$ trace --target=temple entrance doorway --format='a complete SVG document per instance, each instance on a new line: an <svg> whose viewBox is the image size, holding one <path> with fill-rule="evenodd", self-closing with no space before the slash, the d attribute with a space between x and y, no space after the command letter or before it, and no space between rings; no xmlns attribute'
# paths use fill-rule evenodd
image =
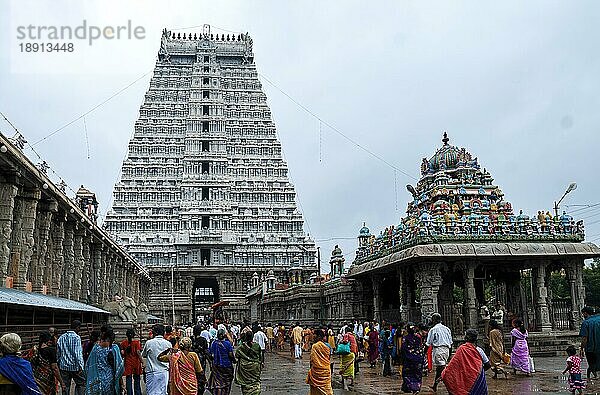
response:
<svg viewBox="0 0 600 395"><path fill-rule="evenodd" d="M195 279L193 290L192 306L194 319L202 321L211 321L212 311L211 306L219 300L219 287L217 279L214 277L200 277Z"/></svg>

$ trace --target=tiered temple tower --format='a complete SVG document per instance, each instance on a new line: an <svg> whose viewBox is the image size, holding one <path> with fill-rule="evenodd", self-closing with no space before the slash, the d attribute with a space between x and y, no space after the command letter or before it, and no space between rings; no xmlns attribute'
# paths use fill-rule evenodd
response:
<svg viewBox="0 0 600 395"><path fill-rule="evenodd" d="M283 282L292 263L305 271L304 279L316 271L314 242L303 232L303 217L296 207L294 186L290 182L266 96L262 90L252 52L252 40L248 34L230 35L212 35L208 25L201 34L163 32L158 58L122 168L120 181L115 185L113 207L103 224L133 255L149 269L153 281L149 306L152 313L177 322L186 322L209 313L208 306L217 301L228 301L230 319L239 320L247 315L243 299L255 272L264 278L271 271Z"/></svg>

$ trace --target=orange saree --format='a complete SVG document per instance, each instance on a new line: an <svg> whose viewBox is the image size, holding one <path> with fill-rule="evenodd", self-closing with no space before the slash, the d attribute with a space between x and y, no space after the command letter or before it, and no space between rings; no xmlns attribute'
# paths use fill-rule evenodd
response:
<svg viewBox="0 0 600 395"><path fill-rule="evenodd" d="M333 395L331 376L330 358L331 352L331 348L320 340L312 346L310 353L310 369L309 369L306 381L310 386L309 395Z"/></svg>
<svg viewBox="0 0 600 395"><path fill-rule="evenodd" d="M179 351L171 355L170 360L170 395L196 395L198 391L198 384L196 376L196 372L202 372L202 368L200 362L196 353L188 351L187 356L183 351Z"/></svg>

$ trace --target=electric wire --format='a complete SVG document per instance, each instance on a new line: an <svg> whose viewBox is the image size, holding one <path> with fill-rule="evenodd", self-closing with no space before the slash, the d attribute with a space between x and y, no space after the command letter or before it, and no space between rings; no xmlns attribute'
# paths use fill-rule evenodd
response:
<svg viewBox="0 0 600 395"><path fill-rule="evenodd" d="M119 95L139 81L146 77L148 75L154 71L150 70L134 80L107 98L90 109L62 126L31 144L29 145L34 146L44 141L60 132L69 126L90 114L107 103L114 98Z"/></svg>
<svg viewBox="0 0 600 395"><path fill-rule="evenodd" d="M378 154L368 148L365 147L350 137L345 134L334 126L326 121L321 117L313 112L281 88L262 73L258 73L265 81L276 89L291 101L307 113L348 141L368 154L393 169L418 182L418 179L406 171L394 165Z"/></svg>

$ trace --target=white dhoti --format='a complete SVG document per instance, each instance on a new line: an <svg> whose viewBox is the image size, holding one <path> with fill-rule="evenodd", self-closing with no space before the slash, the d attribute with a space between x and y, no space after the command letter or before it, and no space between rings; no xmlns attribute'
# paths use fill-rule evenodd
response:
<svg viewBox="0 0 600 395"><path fill-rule="evenodd" d="M152 372L146 372L146 391L147 395L167 395L167 390L169 375L169 371L156 371Z"/></svg>
<svg viewBox="0 0 600 395"><path fill-rule="evenodd" d="M450 350L449 347L443 346L436 346L438 347L433 347L432 352L432 361L434 366L445 366L447 363L449 358L449 354Z"/></svg>

